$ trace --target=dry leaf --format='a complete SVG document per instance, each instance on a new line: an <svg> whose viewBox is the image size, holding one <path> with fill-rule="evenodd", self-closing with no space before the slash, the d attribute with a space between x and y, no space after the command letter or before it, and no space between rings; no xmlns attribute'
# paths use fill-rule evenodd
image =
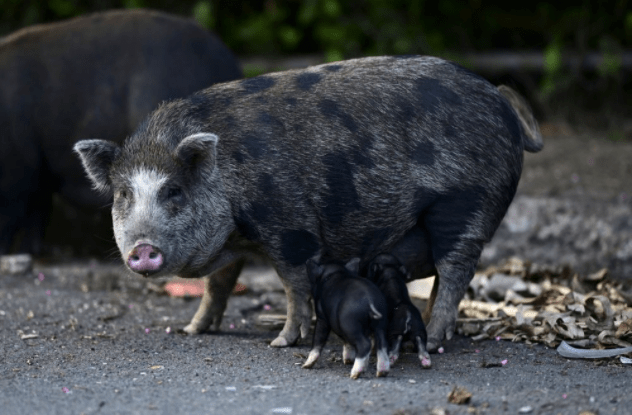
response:
<svg viewBox="0 0 632 415"><path fill-rule="evenodd" d="M596 273L586 276L574 274L568 267L553 267L527 263L513 257L504 264L490 268L475 275L470 285L469 296L460 303L457 327L461 333L471 336L475 340L498 338L516 341L539 342L555 348L563 339L582 347L605 348L628 345L632 338L632 287L626 287L621 283L608 280L607 270L603 269Z"/></svg>
<svg viewBox="0 0 632 415"><path fill-rule="evenodd" d="M632 337L632 319L627 319L620 324L615 333L615 337L618 338Z"/></svg>
<svg viewBox="0 0 632 415"><path fill-rule="evenodd" d="M467 389L456 386L454 386L448 397L448 402L451 403L460 405L469 403L470 399L471 399L472 395Z"/></svg>

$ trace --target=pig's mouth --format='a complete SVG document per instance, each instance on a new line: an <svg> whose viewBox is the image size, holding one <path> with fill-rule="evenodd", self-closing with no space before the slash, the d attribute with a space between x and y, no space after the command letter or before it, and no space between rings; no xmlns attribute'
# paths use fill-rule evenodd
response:
<svg viewBox="0 0 632 415"><path fill-rule="evenodd" d="M180 277L190 279L196 278L200 278L208 274L203 271L207 266L207 264L199 265L195 266L195 255L192 255L176 274Z"/></svg>

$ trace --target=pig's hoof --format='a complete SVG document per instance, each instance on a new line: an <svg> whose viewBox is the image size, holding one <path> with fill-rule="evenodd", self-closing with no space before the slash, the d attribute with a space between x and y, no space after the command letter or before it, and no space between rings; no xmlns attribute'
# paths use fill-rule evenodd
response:
<svg viewBox="0 0 632 415"><path fill-rule="evenodd" d="M427 347L426 350L430 352L436 352L441 345L441 343L444 339L449 340L453 337L456 322L455 318L448 317L446 312L446 317L442 316L434 316L427 329L428 335Z"/></svg>
<svg viewBox="0 0 632 415"><path fill-rule="evenodd" d="M305 369L309 369L313 368L314 364L315 363L306 363L302 365L302 368Z"/></svg>
<svg viewBox="0 0 632 415"><path fill-rule="evenodd" d="M389 372L388 370L384 371L380 371L378 370L376 374L376 377L385 377L387 376Z"/></svg>
<svg viewBox="0 0 632 415"><path fill-rule="evenodd" d="M429 339L427 345L427 350L432 353L436 353L438 349L441 345L441 342L437 339L438 340Z"/></svg>
<svg viewBox="0 0 632 415"><path fill-rule="evenodd" d="M190 335L194 335L199 334L203 332L199 327L191 323L183 328L183 331Z"/></svg>
<svg viewBox="0 0 632 415"><path fill-rule="evenodd" d="M420 358L420 360L422 368L426 369L431 368L431 360L429 354L428 356L424 356Z"/></svg>
<svg viewBox="0 0 632 415"><path fill-rule="evenodd" d="M287 347L290 345L286 338L282 336L278 336L277 338L273 340L270 344L270 346L275 347Z"/></svg>
<svg viewBox="0 0 632 415"><path fill-rule="evenodd" d="M356 380L354 379L358 379L361 373L362 372L356 372L352 371L350 375L350 378Z"/></svg>

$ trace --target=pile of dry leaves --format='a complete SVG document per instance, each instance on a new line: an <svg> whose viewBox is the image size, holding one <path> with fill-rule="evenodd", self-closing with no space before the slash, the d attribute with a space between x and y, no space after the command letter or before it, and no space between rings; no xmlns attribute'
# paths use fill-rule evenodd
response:
<svg viewBox="0 0 632 415"><path fill-rule="evenodd" d="M543 343L550 347L556 347L563 341L582 348L600 349L632 346L632 287L608 279L606 269L584 277L573 273L568 267L544 267L513 258L504 265L490 268L475 275L465 298L459 306L458 332L479 339L497 338L528 343Z"/></svg>

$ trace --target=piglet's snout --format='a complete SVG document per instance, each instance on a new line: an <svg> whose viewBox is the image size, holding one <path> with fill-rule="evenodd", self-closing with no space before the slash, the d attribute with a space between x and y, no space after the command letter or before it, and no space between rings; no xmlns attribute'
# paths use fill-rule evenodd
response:
<svg viewBox="0 0 632 415"><path fill-rule="evenodd" d="M135 246L128 255L127 262L130 269L135 272L148 275L160 271L164 263L164 258L162 252L156 247L150 244L145 243Z"/></svg>

